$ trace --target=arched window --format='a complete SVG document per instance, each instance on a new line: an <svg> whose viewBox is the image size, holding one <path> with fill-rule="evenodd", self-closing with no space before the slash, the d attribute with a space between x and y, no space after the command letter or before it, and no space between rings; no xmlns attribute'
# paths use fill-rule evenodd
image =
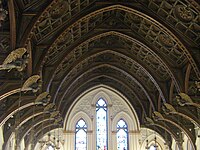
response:
<svg viewBox="0 0 200 150"><path fill-rule="evenodd" d="M76 127L75 142L75 150L86 150L87 148L87 126L84 120L82 119L81 119L77 122Z"/></svg>
<svg viewBox="0 0 200 150"><path fill-rule="evenodd" d="M187 141L187 150L193 150L192 145L189 139Z"/></svg>
<svg viewBox="0 0 200 150"><path fill-rule="evenodd" d="M78 144L77 133L78 129L76 129L76 125L79 119L84 120L87 124L87 132L83 132L86 138L87 134L87 140L83 143L87 143L86 144L87 150L120 150L120 148L124 150L124 147L127 150L139 149L139 142L138 135L132 134L134 132L138 132L140 128L139 129L139 124L137 116L133 108L129 107L130 106L128 100L124 99L122 95L113 89L112 91L109 87L104 87L102 84L101 86L86 92L86 93L75 100L73 104L70 108L65 119L66 120L65 125L66 135L68 139L65 144L66 149L78 150L79 147ZM120 140L125 143L122 144L118 144ZM75 131L73 135L70 131ZM117 133L119 138L117 139ZM130 138L134 140L130 140Z"/></svg>
<svg viewBox="0 0 200 150"><path fill-rule="evenodd" d="M117 150L128 150L128 128L126 122L122 119L118 121L117 126Z"/></svg>
<svg viewBox="0 0 200 150"><path fill-rule="evenodd" d="M108 127L107 118L107 105L105 101L102 98L98 100L96 104L96 144L97 148L95 149L100 150L107 150L108 146L107 141L108 137L107 134L108 130L107 127L108 129L107 125Z"/></svg>
<svg viewBox="0 0 200 150"><path fill-rule="evenodd" d="M150 150L157 150L152 144L149 149Z"/></svg>
<svg viewBox="0 0 200 150"><path fill-rule="evenodd" d="M49 145L46 150L54 150L54 147L51 145Z"/></svg>

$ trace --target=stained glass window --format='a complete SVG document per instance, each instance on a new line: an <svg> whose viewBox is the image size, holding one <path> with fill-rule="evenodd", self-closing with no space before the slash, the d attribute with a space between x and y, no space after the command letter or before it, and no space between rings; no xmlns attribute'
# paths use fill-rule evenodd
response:
<svg viewBox="0 0 200 150"><path fill-rule="evenodd" d="M76 127L75 142L76 146L75 144L75 150L86 150L87 148L87 132L86 134L87 130L87 126L84 120L82 119L81 119L77 122Z"/></svg>
<svg viewBox="0 0 200 150"><path fill-rule="evenodd" d="M149 149L150 150L157 150L152 144Z"/></svg>
<svg viewBox="0 0 200 150"><path fill-rule="evenodd" d="M125 121L121 119L121 120L118 121L117 126L117 150L128 150L128 129L127 125Z"/></svg>
<svg viewBox="0 0 200 150"><path fill-rule="evenodd" d="M95 149L100 150L106 150L108 149L107 142L107 125L108 127L107 122L107 106L106 102L102 99L99 99L96 104L96 133L97 131L96 136L96 142L97 148Z"/></svg>
<svg viewBox="0 0 200 150"><path fill-rule="evenodd" d="M53 146L49 145L46 150L54 150Z"/></svg>

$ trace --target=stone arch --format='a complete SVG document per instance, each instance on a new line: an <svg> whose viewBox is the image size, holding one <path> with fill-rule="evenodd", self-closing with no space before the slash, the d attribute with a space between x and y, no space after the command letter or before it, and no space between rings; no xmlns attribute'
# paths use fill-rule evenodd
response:
<svg viewBox="0 0 200 150"><path fill-rule="evenodd" d="M90 117L91 116L88 116L85 112L81 111L82 112L79 112L73 116L74 115L70 115L68 121L69 119L69 125L68 123L65 129L65 130L70 131L70 130L74 130L77 122L81 119L82 119L86 122L88 130L92 130L92 121Z"/></svg>
<svg viewBox="0 0 200 150"><path fill-rule="evenodd" d="M116 131L117 130L116 126L117 128L117 124L120 119L123 119L127 124L129 131L135 131L139 132L139 128L138 130L136 122L134 119L135 118L133 118L125 112L120 112L115 116L114 117L112 121L112 131Z"/></svg>
<svg viewBox="0 0 200 150"><path fill-rule="evenodd" d="M96 105L97 101L101 98L107 103L108 107L112 105L112 103L111 99L109 95L105 90L101 89L100 88L100 92L99 90L97 94L96 92L96 95L92 98L92 102L91 105L94 106Z"/></svg>
<svg viewBox="0 0 200 150"><path fill-rule="evenodd" d="M147 134L146 136L142 141L141 146L141 150L145 150L146 142L147 139L149 143L149 147L150 146L154 143L155 137L156 135L156 139L157 143L161 149L162 150L164 150L166 145L165 144L165 140L160 136L162 135L160 135L156 132L150 129L146 128L142 128L142 129L144 132L148 132L148 136ZM144 131L145 130L147 131Z"/></svg>
<svg viewBox="0 0 200 150"><path fill-rule="evenodd" d="M110 87L103 85L99 85L97 86L92 88L86 91L79 96L70 107L64 120L64 129L66 133L66 137L69 138L67 144L64 146L67 148L72 149L74 148L75 126L78 120L82 119L85 120L85 121L88 126L87 139L88 137L88 150L91 150L95 148L96 144L95 140L96 138L96 117L95 119L96 111L96 103L100 98L104 99L107 104L108 108L108 140L112 142L109 142L109 149L115 149L117 143L112 140L116 137L114 136L113 135L113 123L116 124L119 119L123 117L130 127L130 131L132 132L139 133L140 125L135 110L130 105L127 99L121 94L117 91L113 89ZM133 133L131 133L130 140L135 142ZM136 147L130 146L130 150L134 150L135 148ZM114 142L115 145L113 145L113 142ZM132 116L134 117L129 117Z"/></svg>

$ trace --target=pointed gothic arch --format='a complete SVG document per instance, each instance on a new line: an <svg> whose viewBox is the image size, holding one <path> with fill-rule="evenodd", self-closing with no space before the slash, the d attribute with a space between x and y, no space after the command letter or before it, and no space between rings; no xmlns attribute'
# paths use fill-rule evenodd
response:
<svg viewBox="0 0 200 150"><path fill-rule="evenodd" d="M108 141L112 141L113 142L108 142L108 149L117 149L117 140L116 136L117 132L117 124L120 119L122 119L128 124L126 125L130 127L128 132L128 139L130 139L130 142L135 142L133 143L135 144L132 143L129 149L132 150L138 146L140 144L136 144L138 140L139 126L139 122L137 117L131 117L136 115L134 111L131 110L135 110L134 109L130 107L128 100L120 94L120 93L109 87L104 85L101 85L89 90L80 96L79 99L75 100L73 105L69 111L66 116L68 121L64 123L66 128L65 127L66 136L71 139L67 144L66 148L67 147L71 149L74 149L75 130L75 126L78 120L83 119L84 119L88 126L87 139L88 137L88 150L90 150L97 149L96 138L97 131L96 130L96 125L97 127L96 120L96 104L97 104L99 100L103 100L106 104L107 108L107 124L108 124L107 128L108 132L107 135Z"/></svg>

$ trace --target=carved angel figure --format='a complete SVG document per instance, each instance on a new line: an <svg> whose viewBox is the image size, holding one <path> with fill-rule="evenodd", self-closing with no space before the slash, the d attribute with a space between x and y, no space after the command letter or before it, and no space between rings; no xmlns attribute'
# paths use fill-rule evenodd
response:
<svg viewBox="0 0 200 150"><path fill-rule="evenodd" d="M176 99L179 105L182 106L189 105L194 106L198 108L200 108L200 104L196 102L193 102L193 101L190 96L184 93L179 93L178 97L177 95L176 98Z"/></svg>
<svg viewBox="0 0 200 150"><path fill-rule="evenodd" d="M40 77L39 75L34 75L30 77L29 77L23 85L21 89L21 91L27 92L28 91L33 91L31 92L35 93L39 90L41 86L41 82Z"/></svg>
<svg viewBox="0 0 200 150"><path fill-rule="evenodd" d="M44 112L47 113L51 113L55 111L56 109L55 108L55 104L53 103L48 104L44 109Z"/></svg>
<svg viewBox="0 0 200 150"><path fill-rule="evenodd" d="M2 1L0 0L0 28L2 26L2 22L6 19L6 15L8 14L8 10L7 12L4 8L3 10L2 3Z"/></svg>
<svg viewBox="0 0 200 150"><path fill-rule="evenodd" d="M146 121L145 119L146 124L153 125L154 123L154 122L151 118L147 117L146 116Z"/></svg>
<svg viewBox="0 0 200 150"><path fill-rule="evenodd" d="M200 81L195 81L195 84L198 91L200 92Z"/></svg>
<svg viewBox="0 0 200 150"><path fill-rule="evenodd" d="M19 48L15 50L10 53L4 61L2 65L0 65L0 70L8 70L8 72L13 69L17 69L19 71L23 71L26 66L26 65L28 62L29 54L28 54L26 49L24 48Z"/></svg>
<svg viewBox="0 0 200 150"><path fill-rule="evenodd" d="M164 103L162 107L162 109L164 112L164 113L168 115L168 114L176 112L175 108L170 104L166 103Z"/></svg>
<svg viewBox="0 0 200 150"><path fill-rule="evenodd" d="M152 115L152 117L155 121L162 120L164 119L161 113L156 111L154 111Z"/></svg>
<svg viewBox="0 0 200 150"><path fill-rule="evenodd" d="M62 121L62 117L58 117L60 118L55 119L54 123L57 124L61 124L63 120Z"/></svg>
<svg viewBox="0 0 200 150"><path fill-rule="evenodd" d="M48 92L44 92L39 95L38 96L35 101L36 104L43 104L41 105L46 106L50 101L51 97Z"/></svg>
<svg viewBox="0 0 200 150"><path fill-rule="evenodd" d="M177 95L176 98L176 99L179 105L182 106L188 105L193 103L192 99L186 94L184 93L179 93L178 97Z"/></svg>
<svg viewBox="0 0 200 150"><path fill-rule="evenodd" d="M56 112L52 112L50 118L55 118L55 119L59 117L60 116L59 111L54 111Z"/></svg>

